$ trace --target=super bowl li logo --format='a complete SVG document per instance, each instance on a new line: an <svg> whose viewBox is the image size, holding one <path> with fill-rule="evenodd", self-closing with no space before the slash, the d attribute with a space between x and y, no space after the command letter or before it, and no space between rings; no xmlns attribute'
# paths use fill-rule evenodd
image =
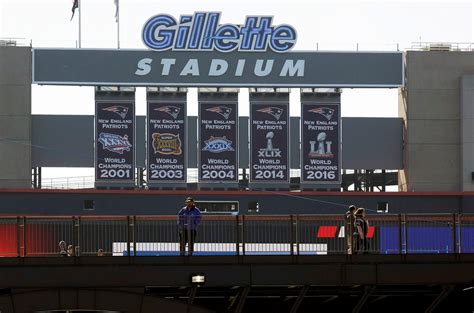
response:
<svg viewBox="0 0 474 313"><path fill-rule="evenodd" d="M100 133L99 136L98 142L102 144L102 148L103 150L107 150L115 153L122 154L126 151L129 152L132 146L128 139L128 135L121 136L117 134L105 133Z"/></svg>

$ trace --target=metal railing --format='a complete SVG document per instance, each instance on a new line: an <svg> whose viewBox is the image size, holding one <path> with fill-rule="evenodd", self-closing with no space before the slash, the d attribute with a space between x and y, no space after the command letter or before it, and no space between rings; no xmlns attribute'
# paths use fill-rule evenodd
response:
<svg viewBox="0 0 474 313"><path fill-rule="evenodd" d="M176 216L55 216L51 217L19 216L17 217L0 217L0 256L5 257L48 256L61 255L59 242L64 241L68 247L69 255L83 256L96 255L100 249L105 255L118 256L164 256L179 255L180 251L179 230ZM202 217L194 244L194 255L298 255L341 254L350 253L349 238L352 228L341 215L327 215L217 216L207 215ZM474 253L474 215L447 214L431 215L404 215L369 215L368 246L364 253L379 254L437 254Z"/></svg>

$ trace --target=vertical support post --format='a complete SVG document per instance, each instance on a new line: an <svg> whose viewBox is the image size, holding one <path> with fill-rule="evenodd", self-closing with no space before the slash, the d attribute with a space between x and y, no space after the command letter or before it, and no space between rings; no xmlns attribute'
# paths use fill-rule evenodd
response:
<svg viewBox="0 0 474 313"><path fill-rule="evenodd" d="M41 167L38 167L37 177L38 175L37 182L37 188L40 189L42 188L42 172Z"/></svg>
<svg viewBox="0 0 474 313"><path fill-rule="evenodd" d="M240 255L240 242L239 237L240 239L239 226L239 215L236 215L235 218L235 232L236 244L235 249L237 257L238 256Z"/></svg>
<svg viewBox="0 0 474 313"><path fill-rule="evenodd" d="M131 232L130 220L130 216L127 216L127 256L129 257L131 256L130 251Z"/></svg>
<svg viewBox="0 0 474 313"><path fill-rule="evenodd" d="M459 232L458 243L458 253L461 254L462 252L462 214L458 214L458 228Z"/></svg>
<svg viewBox="0 0 474 313"><path fill-rule="evenodd" d="M399 254L403 254L403 243L402 226L403 226L402 219L402 215L400 214L398 214L398 229L399 247Z"/></svg>
<svg viewBox="0 0 474 313"><path fill-rule="evenodd" d="M405 248L405 254L408 254L408 225L406 217L406 214L404 214L403 217L404 234Z"/></svg>
<svg viewBox="0 0 474 313"><path fill-rule="evenodd" d="M80 256L81 252L80 247L80 221L81 217L79 216L75 217L73 217L74 233L74 238L75 254L76 256Z"/></svg>
<svg viewBox="0 0 474 313"><path fill-rule="evenodd" d="M290 255L294 256L294 241L295 243L294 236L294 219L293 215L290 215L290 221L289 219L290 225Z"/></svg>
<svg viewBox="0 0 474 313"><path fill-rule="evenodd" d="M25 216L23 216L23 248L23 256L27 257L27 252L26 239L26 235L27 221Z"/></svg>
<svg viewBox="0 0 474 313"><path fill-rule="evenodd" d="M386 190L386 182L387 184L386 175L386 170L384 169L382 169L382 187L381 185L382 192L385 192Z"/></svg>
<svg viewBox="0 0 474 313"><path fill-rule="evenodd" d="M243 215L242 218L241 223L242 241L242 253L245 257L245 253L246 247L245 249L246 244L245 227L245 215Z"/></svg>
<svg viewBox="0 0 474 313"><path fill-rule="evenodd" d="M135 214L133 217L132 227L133 233L132 231L133 241L133 255L135 258L136 254L137 246L136 240L137 236L137 229L136 224L137 222Z"/></svg>
<svg viewBox="0 0 474 313"><path fill-rule="evenodd" d="M20 257L21 257L21 220L19 216L17 216L17 256Z"/></svg>
<svg viewBox="0 0 474 313"><path fill-rule="evenodd" d="M36 166L35 168L34 166L32 175L33 177L33 188L36 189L37 187L37 179L36 170Z"/></svg>
<svg viewBox="0 0 474 313"><path fill-rule="evenodd" d="M451 253L456 253L457 247L457 237L456 230L457 232L456 221L456 215L454 212L452 215L452 228L453 246L453 252Z"/></svg>
<svg viewBox="0 0 474 313"><path fill-rule="evenodd" d="M299 215L296 215L295 222L295 236L296 250L296 254L299 255L300 253L299 235Z"/></svg>

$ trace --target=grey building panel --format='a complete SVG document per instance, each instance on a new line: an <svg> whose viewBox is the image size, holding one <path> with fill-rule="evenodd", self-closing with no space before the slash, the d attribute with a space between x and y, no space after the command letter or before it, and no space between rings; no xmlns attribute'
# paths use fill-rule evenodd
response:
<svg viewBox="0 0 474 313"><path fill-rule="evenodd" d="M31 72L32 68L31 59L31 49L28 47L0 47L0 188L29 188L31 184L31 135L32 131L31 124Z"/></svg>
<svg viewBox="0 0 474 313"><path fill-rule="evenodd" d="M399 112L405 119L406 130L404 162L405 168L400 174L399 186L401 191L473 191L471 173L473 171L469 162L472 157L472 142L469 136L473 129L469 127L472 123L472 101L467 98L469 88L462 76L474 74L474 53L470 51L407 51L406 56L406 86L402 91L399 100Z"/></svg>
<svg viewBox="0 0 474 313"><path fill-rule="evenodd" d="M400 118L342 118L342 137L343 169L403 169L403 120Z"/></svg>
<svg viewBox="0 0 474 313"><path fill-rule="evenodd" d="M144 50L54 49L34 49L34 83L45 84L84 85L179 86L193 87L206 86L237 86L241 87L252 86L287 87L323 86L336 87L397 87L403 85L403 52L299 52L277 53L272 52L256 53L236 51L229 53L222 53L214 51L199 52L187 51L167 51L159 52ZM273 60L271 72L263 76L256 75L256 64L259 59L266 61ZM211 64L218 59L227 64L229 69L220 75L209 75ZM197 75L186 75L181 73L191 58L197 61L200 69ZM162 59L170 59L174 61L168 74L162 75ZM242 58L246 62L242 74L238 75L232 70ZM289 75L288 67L296 70Z"/></svg>
<svg viewBox="0 0 474 313"><path fill-rule="evenodd" d="M289 154L290 162L290 168L294 169L300 167L300 152L301 154L300 145L300 118L298 117L290 117L290 156Z"/></svg>
<svg viewBox="0 0 474 313"><path fill-rule="evenodd" d="M242 168L248 168L249 166L249 117L239 117L239 167Z"/></svg>
<svg viewBox="0 0 474 313"><path fill-rule="evenodd" d="M94 116L73 116L69 115L65 116L57 115L32 115L32 167L94 167Z"/></svg>
<svg viewBox="0 0 474 313"><path fill-rule="evenodd" d="M139 168L137 167L145 168L146 143L145 125L146 121L145 122L146 118L145 116L136 116L136 126L135 131L136 129L135 135L136 139L135 143L136 147L136 167Z"/></svg>
<svg viewBox="0 0 474 313"><path fill-rule="evenodd" d="M196 116L188 116L188 121L187 119L188 127L188 134L187 132L188 140L188 168L197 168L197 163L198 163L197 159L198 135L198 117Z"/></svg>

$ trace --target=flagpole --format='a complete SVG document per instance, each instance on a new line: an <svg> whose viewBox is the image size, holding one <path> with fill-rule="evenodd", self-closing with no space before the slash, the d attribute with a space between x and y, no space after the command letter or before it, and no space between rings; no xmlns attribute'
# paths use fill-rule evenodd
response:
<svg viewBox="0 0 474 313"><path fill-rule="evenodd" d="M117 14L116 18L117 26L117 48L120 49L120 13L119 4L119 0L116 0L116 2L117 8L116 6Z"/></svg>
<svg viewBox="0 0 474 313"><path fill-rule="evenodd" d="M78 11L79 9L78 16L78 20L79 28L78 32L79 44L79 48L81 48L81 0L78 0Z"/></svg>

